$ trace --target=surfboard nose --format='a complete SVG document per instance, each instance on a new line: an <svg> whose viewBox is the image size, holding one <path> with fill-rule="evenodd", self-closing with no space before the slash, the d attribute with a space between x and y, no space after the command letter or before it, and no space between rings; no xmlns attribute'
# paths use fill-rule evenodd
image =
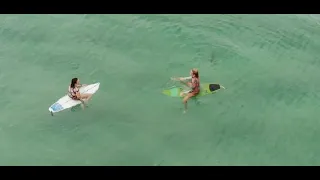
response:
<svg viewBox="0 0 320 180"><path fill-rule="evenodd" d="M180 94L182 90L182 88L174 87L173 88L167 89L162 91L163 94L173 97L180 97Z"/></svg>
<svg viewBox="0 0 320 180"><path fill-rule="evenodd" d="M162 93L169 96L171 95L171 91L169 90L163 90Z"/></svg>

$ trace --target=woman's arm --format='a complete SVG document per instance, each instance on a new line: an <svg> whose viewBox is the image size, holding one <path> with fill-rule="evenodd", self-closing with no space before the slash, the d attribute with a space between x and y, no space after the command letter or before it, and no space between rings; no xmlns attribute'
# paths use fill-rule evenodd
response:
<svg viewBox="0 0 320 180"><path fill-rule="evenodd" d="M86 86L88 85L86 84L80 84L76 86L78 87L76 88L80 88Z"/></svg>
<svg viewBox="0 0 320 180"><path fill-rule="evenodd" d="M191 80L192 78L190 75L189 77L184 77L174 78L174 77L170 79L172 80L183 81L187 80Z"/></svg>
<svg viewBox="0 0 320 180"><path fill-rule="evenodd" d="M81 96L79 91L77 91L76 94L77 98L80 99L81 99Z"/></svg>

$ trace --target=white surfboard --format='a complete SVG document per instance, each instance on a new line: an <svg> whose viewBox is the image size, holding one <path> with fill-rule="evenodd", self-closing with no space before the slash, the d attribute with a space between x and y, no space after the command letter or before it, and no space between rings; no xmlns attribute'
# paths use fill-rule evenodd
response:
<svg viewBox="0 0 320 180"><path fill-rule="evenodd" d="M49 109L49 110L53 116L53 113L56 113L64 110L75 106L82 103L81 102L80 100L75 100L71 99L68 95L66 95L61 98L55 103L50 106ZM94 83L96 84L92 84L82 87L79 90L81 95L83 93L94 94L99 89L100 83Z"/></svg>

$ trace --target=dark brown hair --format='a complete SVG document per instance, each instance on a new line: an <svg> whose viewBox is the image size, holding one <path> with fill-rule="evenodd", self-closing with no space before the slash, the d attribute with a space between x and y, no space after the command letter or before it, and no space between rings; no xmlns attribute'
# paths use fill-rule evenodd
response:
<svg viewBox="0 0 320 180"><path fill-rule="evenodd" d="M71 81L71 86L70 84L71 88L75 88L75 84L77 83L78 78L73 78Z"/></svg>

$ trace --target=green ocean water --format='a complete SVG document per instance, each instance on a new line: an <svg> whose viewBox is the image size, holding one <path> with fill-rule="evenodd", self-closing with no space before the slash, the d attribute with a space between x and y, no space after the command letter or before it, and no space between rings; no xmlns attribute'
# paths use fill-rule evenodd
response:
<svg viewBox="0 0 320 180"><path fill-rule="evenodd" d="M319 97L320 87L320 17L316 15L0 15L0 24L0 165L146 165L150 166L183 165L320 165ZM187 76L190 68L199 68L201 83L221 83L227 89L214 94L199 98L199 104L190 100L187 114L182 114L182 100L166 96L160 93L168 84L171 76ZM90 84L96 82L101 82L99 91L94 95L86 110L66 110L51 117L48 107L65 94L72 77L80 78L81 83Z"/></svg>

